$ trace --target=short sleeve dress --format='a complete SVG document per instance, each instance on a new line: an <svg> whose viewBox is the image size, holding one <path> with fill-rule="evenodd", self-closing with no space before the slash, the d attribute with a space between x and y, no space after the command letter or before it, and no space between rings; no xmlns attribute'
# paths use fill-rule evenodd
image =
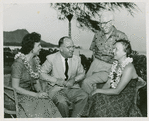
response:
<svg viewBox="0 0 149 121"><path fill-rule="evenodd" d="M43 99L34 97L32 96L20 94L18 94L19 110L18 118L34 118L38 117L43 118L49 118L62 117L60 113L55 105L50 98ZM12 71L11 78L15 78L20 79L20 83L19 85L20 87L30 91L32 90L32 85L35 81L31 78L22 60L23 59L17 58L12 65ZM38 71L35 68L35 61L33 61L33 67L32 65L33 71ZM11 85L11 80L10 82L10 87Z"/></svg>

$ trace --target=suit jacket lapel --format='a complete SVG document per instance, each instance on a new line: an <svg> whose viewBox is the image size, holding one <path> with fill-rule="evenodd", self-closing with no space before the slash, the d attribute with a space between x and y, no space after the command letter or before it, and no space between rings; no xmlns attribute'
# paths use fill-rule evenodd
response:
<svg viewBox="0 0 149 121"><path fill-rule="evenodd" d="M68 78L69 80L72 74L71 75L72 72L72 67L73 69L72 65L73 67L73 62L71 61L73 61L71 57L69 61L69 67L68 74Z"/></svg>
<svg viewBox="0 0 149 121"><path fill-rule="evenodd" d="M63 80L65 78L63 65L60 53L58 52L55 59L56 67L59 74L60 74L59 77L63 77Z"/></svg>

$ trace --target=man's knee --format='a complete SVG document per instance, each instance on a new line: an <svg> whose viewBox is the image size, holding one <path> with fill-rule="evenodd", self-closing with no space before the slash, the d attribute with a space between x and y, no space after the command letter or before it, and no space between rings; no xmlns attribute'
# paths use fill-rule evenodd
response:
<svg viewBox="0 0 149 121"><path fill-rule="evenodd" d="M81 99L84 100L88 100L88 94L84 91L82 89L82 92L80 94Z"/></svg>
<svg viewBox="0 0 149 121"><path fill-rule="evenodd" d="M69 107L67 101L65 97L60 97L62 98L58 98L57 103L56 105L60 112L63 118L64 117L69 117Z"/></svg>
<svg viewBox="0 0 149 121"><path fill-rule="evenodd" d="M91 84L91 80L90 80L87 78L85 78L82 83L83 85L87 85Z"/></svg>
<svg viewBox="0 0 149 121"><path fill-rule="evenodd" d="M67 105L67 99L64 97L59 97L57 101L58 104L61 105Z"/></svg>
<svg viewBox="0 0 149 121"><path fill-rule="evenodd" d="M63 105L67 105L67 101L66 97L58 93L58 94L53 97L53 101L56 105L60 105L58 104Z"/></svg>

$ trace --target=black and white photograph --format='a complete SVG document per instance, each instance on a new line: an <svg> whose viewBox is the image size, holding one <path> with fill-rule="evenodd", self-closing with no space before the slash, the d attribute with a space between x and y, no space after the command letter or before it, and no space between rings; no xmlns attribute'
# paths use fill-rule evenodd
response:
<svg viewBox="0 0 149 121"><path fill-rule="evenodd" d="M147 69L147 27L148 23L147 18L149 11L147 11L148 1L103 1L57 1L59 2L45 0L29 1L29 0L21 2L17 0L4 0L1 4L1 13L0 20L2 20L1 47L1 67L1 91L2 97L0 101L2 105L1 112L2 119L6 119L35 118L39 119L44 118L59 118L60 120L64 118L79 119L88 119L93 118L99 120L103 118L109 119L110 118L127 118L130 120L137 118L141 120L147 120L148 116Z"/></svg>

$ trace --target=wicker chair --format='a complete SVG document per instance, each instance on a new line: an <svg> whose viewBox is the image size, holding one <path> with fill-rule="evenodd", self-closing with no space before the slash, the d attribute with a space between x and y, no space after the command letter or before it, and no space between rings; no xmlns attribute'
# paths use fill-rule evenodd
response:
<svg viewBox="0 0 149 121"><path fill-rule="evenodd" d="M145 82L141 77L138 77L138 80L136 84L135 94L134 97L133 104L130 108L129 113L129 117L142 117L142 115L139 108L138 107L138 102L140 98L139 97L139 89L143 88L146 84L146 80ZM94 89L98 88L102 88L102 87L104 84L105 83L101 84L99 83L96 85L94 85Z"/></svg>
<svg viewBox="0 0 149 121"><path fill-rule="evenodd" d="M4 77L4 112L5 114L9 114L13 119L14 117L15 114L17 118L18 116L18 103L17 94L15 89L9 86L10 74L6 75Z"/></svg>
<svg viewBox="0 0 149 121"><path fill-rule="evenodd" d="M138 77L138 81L136 85L136 87L134 99L134 104L138 105L137 104L137 102L139 98L139 89L145 86L146 84L146 82L140 77ZM100 84L102 83L98 83L97 85L93 85L94 89L99 88L103 88L101 87L105 84L104 83Z"/></svg>
<svg viewBox="0 0 149 121"><path fill-rule="evenodd" d="M146 82L140 77L138 77L138 81L136 85L136 92L134 98L134 104L138 105L137 104L138 99L139 101L139 89L145 86L146 84Z"/></svg>
<svg viewBox="0 0 149 121"><path fill-rule="evenodd" d="M138 90L146 85L146 82L140 77L138 77L138 82L137 82L135 91L134 100L132 101L134 101L130 108L128 114L129 112L129 117L143 117L143 115L141 111L138 106L138 101L140 100L139 96L139 92L141 92Z"/></svg>

